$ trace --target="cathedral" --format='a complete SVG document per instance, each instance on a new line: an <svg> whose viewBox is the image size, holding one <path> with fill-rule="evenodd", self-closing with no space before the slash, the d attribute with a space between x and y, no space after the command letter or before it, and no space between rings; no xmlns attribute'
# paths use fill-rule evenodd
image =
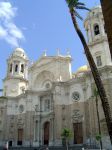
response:
<svg viewBox="0 0 112 150"><path fill-rule="evenodd" d="M96 106L95 97L94 93L95 85L93 77L90 69L89 64L82 66L73 74L71 67L71 63L72 59L70 53L65 56L59 54L56 56L47 56L45 52L35 63L29 65L29 61L28 57L25 52L22 48L16 48L12 53L7 60L7 72L6 76L3 81L3 94L0 98L0 146L4 145L5 142L8 141L9 145L13 147L18 146L27 146L38 147L43 145L56 146L62 146L62 139L61 134L63 129L66 128L70 129L72 132L72 136L69 142L70 145L79 144L97 144L96 135L99 133L98 128L98 122ZM97 66L106 91L111 109L112 112L112 64L107 37L104 26L104 21L100 5L92 9L88 14L84 22L84 27L86 31L87 35L88 45L90 49L92 55ZM102 136L103 148L110 148L110 142L104 115L100 98L98 97L98 108L100 119L100 123Z"/></svg>

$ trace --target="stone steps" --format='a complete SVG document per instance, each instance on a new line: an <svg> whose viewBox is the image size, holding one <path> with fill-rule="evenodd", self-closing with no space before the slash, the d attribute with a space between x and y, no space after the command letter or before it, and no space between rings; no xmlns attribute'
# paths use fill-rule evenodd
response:
<svg viewBox="0 0 112 150"><path fill-rule="evenodd" d="M46 150L46 147L44 146L40 148L39 147L35 148L37 147L10 147L9 150ZM82 150L83 147L85 147L85 149L83 150L86 150L86 148L84 145L75 145L73 146L69 146L69 150ZM49 150L66 150L66 147L56 146L54 147L49 147ZM90 146L89 145L88 150L92 149L90 150L93 150L98 149L94 146L95 147L91 146ZM1 150L3 150L2 146L0 149Z"/></svg>

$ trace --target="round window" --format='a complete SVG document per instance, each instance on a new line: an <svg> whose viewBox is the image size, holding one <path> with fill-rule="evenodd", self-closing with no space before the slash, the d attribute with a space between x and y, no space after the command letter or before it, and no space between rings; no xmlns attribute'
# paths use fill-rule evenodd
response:
<svg viewBox="0 0 112 150"><path fill-rule="evenodd" d="M73 100L76 101L80 100L80 94L77 92L73 92L72 95Z"/></svg>
<svg viewBox="0 0 112 150"><path fill-rule="evenodd" d="M44 86L46 89L50 89L52 87L52 83L50 81L46 81L44 84Z"/></svg>

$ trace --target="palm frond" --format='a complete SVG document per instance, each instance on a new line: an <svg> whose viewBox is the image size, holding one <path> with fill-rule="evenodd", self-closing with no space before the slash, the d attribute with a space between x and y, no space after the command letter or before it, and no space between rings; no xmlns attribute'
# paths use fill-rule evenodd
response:
<svg viewBox="0 0 112 150"><path fill-rule="evenodd" d="M77 4L76 9L82 9L86 10L91 11L89 8L82 6L78 6Z"/></svg>
<svg viewBox="0 0 112 150"><path fill-rule="evenodd" d="M67 3L69 8L77 7L76 6L79 0L66 0Z"/></svg>
<svg viewBox="0 0 112 150"><path fill-rule="evenodd" d="M80 20L84 20L83 19L75 9L74 11L74 15L80 19Z"/></svg>
<svg viewBox="0 0 112 150"><path fill-rule="evenodd" d="M71 8L69 9L75 13L73 14L81 20L83 20L83 19L76 10L77 9L81 9L90 11L91 10L86 7L85 8L85 4L81 2L78 1L80 0L66 0L67 3L69 8Z"/></svg>
<svg viewBox="0 0 112 150"><path fill-rule="evenodd" d="M85 6L85 4L81 2L77 2L77 5L80 5Z"/></svg>

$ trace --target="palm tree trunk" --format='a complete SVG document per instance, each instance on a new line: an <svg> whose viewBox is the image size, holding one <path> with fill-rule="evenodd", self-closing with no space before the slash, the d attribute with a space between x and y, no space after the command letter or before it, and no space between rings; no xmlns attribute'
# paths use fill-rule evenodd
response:
<svg viewBox="0 0 112 150"><path fill-rule="evenodd" d="M98 125L99 135L101 135L101 131L100 120L98 107L98 98L96 94L96 107L97 113ZM101 138L100 140L100 146L101 150L102 150L103 146L102 148L102 140ZM102 136L100 137L102 138Z"/></svg>
<svg viewBox="0 0 112 150"><path fill-rule="evenodd" d="M102 103L103 108L106 120L108 131L110 137L111 143L112 145L112 122L111 113L108 101L105 90L102 83L99 73L94 61L92 56L90 52L87 44L83 34L79 28L76 20L75 15L72 9L70 9L71 19L72 17L73 24L78 35L83 45L87 59L89 63L91 70L92 73L97 87Z"/></svg>

